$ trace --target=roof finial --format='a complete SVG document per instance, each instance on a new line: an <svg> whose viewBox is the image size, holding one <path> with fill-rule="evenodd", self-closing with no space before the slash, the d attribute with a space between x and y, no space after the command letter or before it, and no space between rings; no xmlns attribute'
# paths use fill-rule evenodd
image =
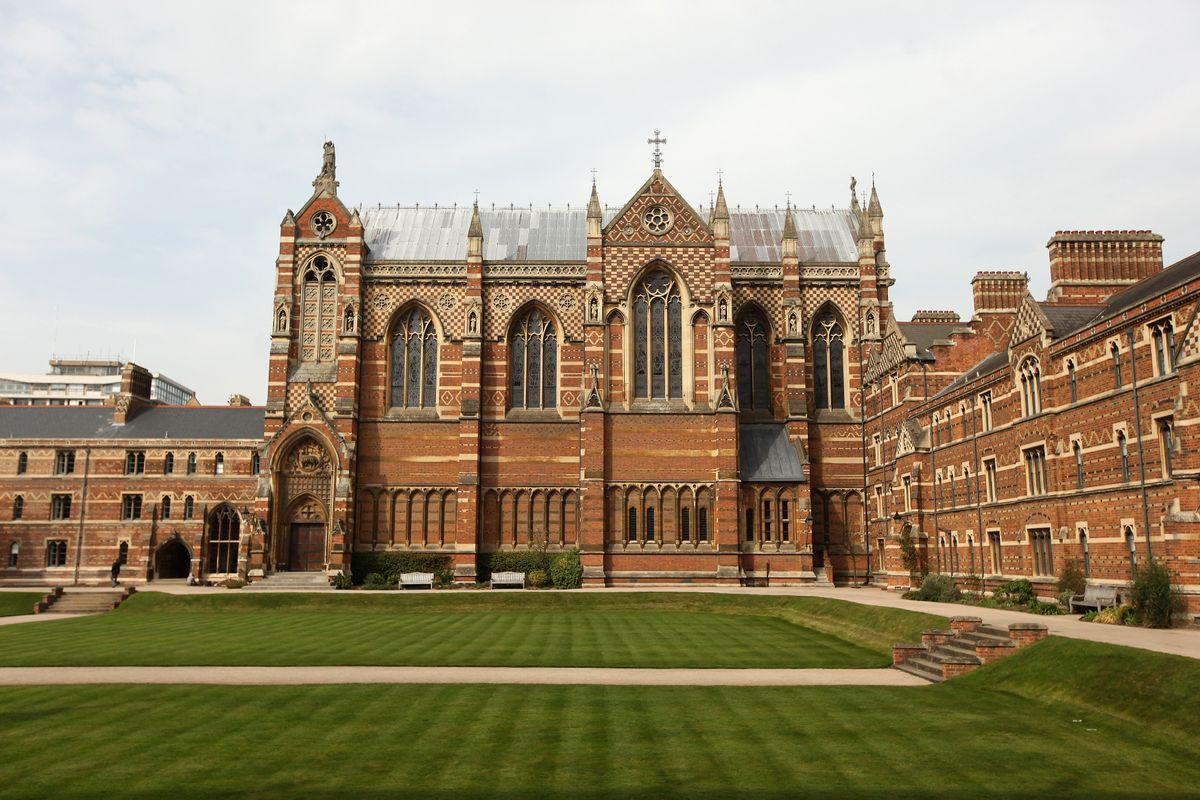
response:
<svg viewBox="0 0 1200 800"><path fill-rule="evenodd" d="M659 170L661 166L662 155L659 146L668 142L665 138L660 138L661 131L655 129L654 134L654 138L647 139L647 143L655 146L653 153L653 162L655 170Z"/></svg>
<svg viewBox="0 0 1200 800"><path fill-rule="evenodd" d="M336 163L335 148L332 141L325 141L324 148L322 167L320 172L312 184L317 193L326 192L331 195L335 196L339 184L336 178Z"/></svg>
<svg viewBox="0 0 1200 800"><path fill-rule="evenodd" d="M595 170L593 170L593 180L590 197L587 208L587 219L602 219L602 211L598 196L595 180Z"/></svg>
<svg viewBox="0 0 1200 800"><path fill-rule="evenodd" d="M851 203L850 206L851 210L857 214L860 210L860 205L856 190L857 184L856 178L853 175L850 180Z"/></svg>
<svg viewBox="0 0 1200 800"><path fill-rule="evenodd" d="M468 232L468 238L482 238L483 234L477 198L473 205L473 210Z"/></svg>
<svg viewBox="0 0 1200 800"><path fill-rule="evenodd" d="M869 215L873 218L882 218L883 214L879 198L875 187L874 174L872 172L872 183L868 211Z"/></svg>
<svg viewBox="0 0 1200 800"><path fill-rule="evenodd" d="M713 219L729 219L729 213L723 189L723 185L719 183L716 197L716 201L713 213Z"/></svg>
<svg viewBox="0 0 1200 800"><path fill-rule="evenodd" d="M789 202L785 212L785 218L782 238L785 240L793 240L797 239L797 234L795 225L793 212Z"/></svg>
<svg viewBox="0 0 1200 800"><path fill-rule="evenodd" d="M596 179L597 171L595 167L590 170L592 178L592 184L594 188L596 185Z"/></svg>

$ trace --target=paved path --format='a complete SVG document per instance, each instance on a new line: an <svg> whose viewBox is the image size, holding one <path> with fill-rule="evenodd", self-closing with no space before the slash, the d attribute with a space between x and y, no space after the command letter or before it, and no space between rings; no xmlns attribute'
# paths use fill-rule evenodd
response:
<svg viewBox="0 0 1200 800"><path fill-rule="evenodd" d="M838 685L912 686L929 685L926 681L895 669L638 669L542 667L514 668L483 667L243 667L54 667L0 668L0 685L128 684L296 685L301 684L519 684L663 686L793 686Z"/></svg>

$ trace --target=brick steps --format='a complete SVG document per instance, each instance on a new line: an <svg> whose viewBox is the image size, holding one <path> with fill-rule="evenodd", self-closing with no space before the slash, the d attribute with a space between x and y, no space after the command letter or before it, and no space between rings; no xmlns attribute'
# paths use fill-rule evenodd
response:
<svg viewBox="0 0 1200 800"><path fill-rule="evenodd" d="M132 587L107 591L74 591L56 587L54 591L47 595L35 605L34 613L85 614L104 613L115 609L136 590Z"/></svg>
<svg viewBox="0 0 1200 800"><path fill-rule="evenodd" d="M979 617L951 617L951 630L928 630L923 632L921 644L899 643L893 646L893 667L933 682L941 682L1008 656L1021 647L1045 637L1047 630L1045 625L1038 623L1013 623L1005 629L983 624Z"/></svg>

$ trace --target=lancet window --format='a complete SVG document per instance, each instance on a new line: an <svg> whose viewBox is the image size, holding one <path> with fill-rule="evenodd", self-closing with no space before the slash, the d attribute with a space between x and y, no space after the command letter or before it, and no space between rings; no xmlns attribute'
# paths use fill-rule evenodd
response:
<svg viewBox="0 0 1200 800"><path fill-rule="evenodd" d="M330 362L334 361L335 339L337 282L333 265L326 256L318 255L309 262L302 273L302 304L301 351L303 362Z"/></svg>
<svg viewBox="0 0 1200 800"><path fill-rule="evenodd" d="M416 408L432 407L436 406L437 382L437 336L431 317L420 308L413 308L402 315L393 333L391 349L391 405L395 407Z"/></svg>
<svg viewBox="0 0 1200 800"><path fill-rule="evenodd" d="M815 398L815 404L818 409L841 409L845 407L844 348L843 328L831 309L827 308L817 318L813 330L813 359Z"/></svg>
<svg viewBox="0 0 1200 800"><path fill-rule="evenodd" d="M736 349L739 404L742 409L770 409L769 362L768 354L770 329L762 315L753 309L743 315L737 328Z"/></svg>
<svg viewBox="0 0 1200 800"><path fill-rule="evenodd" d="M682 399L683 376L682 325L682 303L677 280L664 270L655 270L648 274L637 287L633 296L633 378L635 399Z"/></svg>
<svg viewBox="0 0 1200 800"><path fill-rule="evenodd" d="M557 404L557 393L558 339L553 321L541 309L533 308L523 315L512 330L510 345L511 362L510 389L510 405L514 408L541 408L554 409Z"/></svg>

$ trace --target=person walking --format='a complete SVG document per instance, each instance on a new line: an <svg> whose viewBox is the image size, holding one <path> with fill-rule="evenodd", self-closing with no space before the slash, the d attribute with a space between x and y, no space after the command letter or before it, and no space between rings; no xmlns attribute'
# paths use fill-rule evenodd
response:
<svg viewBox="0 0 1200 800"><path fill-rule="evenodd" d="M111 564L111 586L115 588L118 584L118 580L122 565L121 559L119 557Z"/></svg>

